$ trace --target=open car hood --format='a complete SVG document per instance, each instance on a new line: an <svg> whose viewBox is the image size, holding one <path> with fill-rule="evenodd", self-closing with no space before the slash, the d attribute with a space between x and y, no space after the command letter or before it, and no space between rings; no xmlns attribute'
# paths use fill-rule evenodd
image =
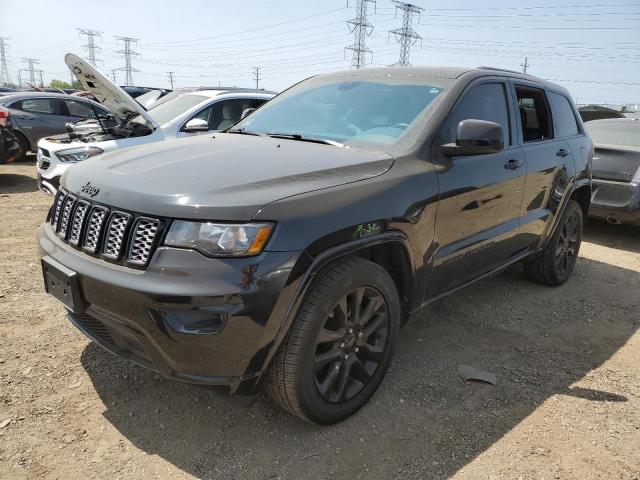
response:
<svg viewBox="0 0 640 480"><path fill-rule="evenodd" d="M124 120L138 115L142 116L148 125L154 129L160 127L152 118L142 106L123 90L112 82L103 74L77 55L69 53L65 55L65 62L71 71L82 85L84 90L94 95L96 99L115 115Z"/></svg>

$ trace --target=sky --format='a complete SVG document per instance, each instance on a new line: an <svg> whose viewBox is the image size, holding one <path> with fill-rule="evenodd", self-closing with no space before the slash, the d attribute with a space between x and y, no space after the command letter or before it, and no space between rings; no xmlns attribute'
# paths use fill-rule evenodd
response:
<svg viewBox="0 0 640 480"><path fill-rule="evenodd" d="M78 28L101 31L98 69L108 74L124 66L124 59L116 51L123 47L115 36L128 36L140 39L133 49L141 55L133 59L135 85L169 87L168 71L174 71L174 86L224 86L255 87L254 67L260 67L260 87L278 91L312 75L351 68L351 52L344 48L354 42L346 21L355 17L356 0L326 0L319 2L284 0L240 0L230 1L180 0L108 0L0 0L0 37L7 37L9 68L12 79L17 81L17 70L27 67L20 59L28 57L37 58L46 84L52 79L69 80L70 74L63 61L64 53L71 52L87 56ZM524 2L501 0L449 0L445 2L430 0L412 0L425 10L413 19L413 30L423 38L410 48L411 65L488 66L518 70L527 56L530 74L554 81L568 88L578 103L627 104L640 103L640 0L528 0ZM374 29L366 42L372 53L366 57L368 66L385 66L398 62L399 46L389 30L401 27L402 21L391 0L368 2L368 20ZM119 84L124 83L124 71L118 70L115 74Z"/></svg>

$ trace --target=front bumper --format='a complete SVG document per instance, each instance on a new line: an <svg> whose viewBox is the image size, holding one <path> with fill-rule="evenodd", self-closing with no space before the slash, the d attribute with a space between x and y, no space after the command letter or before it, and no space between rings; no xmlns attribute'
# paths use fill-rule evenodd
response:
<svg viewBox="0 0 640 480"><path fill-rule="evenodd" d="M222 387L226 393L251 396L256 394L260 378L294 292L296 284L288 278L299 256L299 252L264 252L257 257L228 259L210 259L194 251L164 247L157 248L147 270L136 270L88 256L64 243L55 234L48 223L38 229L37 238L41 257L64 266L76 273L84 304L82 312L68 315L71 322L94 341L113 353L157 372L164 377L190 383ZM224 319L223 328L216 333L197 327L207 324L209 318Z"/></svg>
<svg viewBox="0 0 640 480"><path fill-rule="evenodd" d="M589 215L592 217L604 219L614 223L635 224L640 224L640 185L635 185L628 183L599 180L593 180L593 189L591 205Z"/></svg>

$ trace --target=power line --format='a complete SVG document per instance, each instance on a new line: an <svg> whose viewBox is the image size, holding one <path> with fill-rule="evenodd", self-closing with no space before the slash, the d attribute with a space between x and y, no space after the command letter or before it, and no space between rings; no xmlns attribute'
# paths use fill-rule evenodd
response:
<svg viewBox="0 0 640 480"><path fill-rule="evenodd" d="M254 75L253 79L255 80L256 84L256 90L259 90L260 72L261 67L254 67Z"/></svg>
<svg viewBox="0 0 640 480"><path fill-rule="evenodd" d="M401 2L397 0L392 0L396 7L396 15L398 10L403 11L403 20L402 27L397 29L392 30L388 33L393 34L400 46L399 61L394 65L403 67L410 66L409 58L411 46L415 45L418 40L422 40L422 37L412 28L413 18L414 14L420 15L424 9L418 6L412 4Z"/></svg>
<svg viewBox="0 0 640 480"><path fill-rule="evenodd" d="M7 63L7 56L6 50L9 45L4 42L9 39L6 37L0 37L0 84L7 85L11 83L11 79L8 68Z"/></svg>
<svg viewBox="0 0 640 480"><path fill-rule="evenodd" d="M98 31L86 29L77 28L81 36L84 35L87 37L87 43L83 47L88 53L87 59L91 65L97 65L97 63L101 61L96 57L96 53L98 53L101 51L101 47L97 46L94 39L98 38L102 39L102 33Z"/></svg>
<svg viewBox="0 0 640 480"><path fill-rule="evenodd" d="M140 55L139 53L132 50L131 48L132 44L135 45L138 41L138 39L130 37L117 36L116 39L123 42L123 49L113 52L119 54L123 56L125 60L125 66L120 68L119 70L125 70L125 77L124 86L132 86L134 82L132 73L140 71L132 67L132 58Z"/></svg>
<svg viewBox="0 0 640 480"><path fill-rule="evenodd" d="M367 13L368 3L372 3L376 6L376 0L357 0L356 9L356 18L347 21L350 32L354 35L354 41L352 45L345 48L352 51L352 67L358 69L366 67L366 55L373 53L366 45L366 38L370 36L373 31L373 26L367 20Z"/></svg>
<svg viewBox="0 0 640 480"><path fill-rule="evenodd" d="M174 87L174 76L175 72L174 71L170 71L168 72L167 72L170 82L171 88L173 91Z"/></svg>

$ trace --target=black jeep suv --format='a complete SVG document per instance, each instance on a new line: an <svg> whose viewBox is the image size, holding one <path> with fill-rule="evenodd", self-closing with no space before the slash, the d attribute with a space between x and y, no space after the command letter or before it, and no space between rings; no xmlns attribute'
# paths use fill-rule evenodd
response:
<svg viewBox="0 0 640 480"><path fill-rule="evenodd" d="M434 300L521 261L531 279L549 285L563 284L574 269L591 195L592 145L566 89L532 77L497 69L394 68L353 71L314 77L295 85L223 133L157 143L119 151L73 166L62 179L62 187L38 236L47 291L67 305L69 321L107 350L176 380L218 387L228 394L255 397L262 386L285 410L315 423L339 422L364 405L380 384L390 364L400 325Z"/></svg>

